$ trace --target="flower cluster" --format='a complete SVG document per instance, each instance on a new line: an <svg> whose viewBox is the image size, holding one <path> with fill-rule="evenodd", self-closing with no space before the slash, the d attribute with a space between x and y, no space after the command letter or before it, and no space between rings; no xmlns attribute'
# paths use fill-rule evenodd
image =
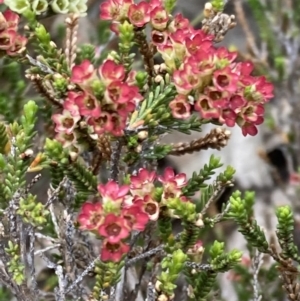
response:
<svg viewBox="0 0 300 301"><path fill-rule="evenodd" d="M0 3L4 3L13 11L19 14L23 13L27 10L33 11L36 15L40 15L47 12L47 11L51 10L56 13L64 14L71 13L76 13L84 15L87 9L87 0L55 0L51 1L43 0L1 0Z"/></svg>
<svg viewBox="0 0 300 301"><path fill-rule="evenodd" d="M272 84L266 81L265 77L254 77L250 75L254 66L250 63L235 63L237 53L229 51L223 47L217 49L213 45L213 36L207 34L201 30L195 30L190 24L189 20L178 13L174 18L168 14L161 0L142 1L135 5L132 0L107 0L99 6L101 11L100 18L113 21L112 28L117 33L118 24L126 20L138 28L149 24L152 29L152 42L164 59L167 71L172 74L173 81L176 87L178 94L169 105L175 118L190 118L192 105L194 105L194 109L199 112L202 118L213 120L231 127L237 124L241 127L244 135L256 135L257 131L256 125L262 124L264 111L263 105L272 97L273 88Z"/></svg>
<svg viewBox="0 0 300 301"><path fill-rule="evenodd" d="M84 60L81 64L73 67L71 78L71 82L77 85L78 89L73 91L69 91L67 98L63 103L63 113L53 115L52 118L56 125L55 131L57 132L56 138L65 146L76 145L79 135L77 129L84 127L88 129L88 132L93 139L104 133L109 133L115 136L122 136L126 123L127 118L129 113L134 111L137 104L141 101L142 97L139 93L139 89L134 84L135 71L126 74L124 67L108 59L98 68L98 74L94 67L88 60Z"/></svg>
<svg viewBox="0 0 300 301"><path fill-rule="evenodd" d="M0 51L11 57L17 56L25 50L25 46L27 42L27 39L17 33L19 21L19 16L10 10L6 10L6 11L2 13L0 11Z"/></svg>
<svg viewBox="0 0 300 301"><path fill-rule="evenodd" d="M143 231L149 220L156 221L159 216L161 206L166 207L168 199L178 198L184 202L188 200L182 196L181 189L187 184L186 175L182 174L175 175L171 168L166 168L163 176L157 176L155 172L150 172L145 169L140 169L137 175L133 175L130 179L131 184L120 186L114 181L110 181L106 184L102 184L98 185L98 191L101 196L101 201L92 203L86 202L82 207L78 219L82 229L92 231L103 238L103 242L101 252L101 259L104 261L119 261L125 253L129 252L129 246L126 242L132 230ZM157 188L155 186L156 179L163 184L163 192L157 198ZM170 209L170 217L173 213Z"/></svg>

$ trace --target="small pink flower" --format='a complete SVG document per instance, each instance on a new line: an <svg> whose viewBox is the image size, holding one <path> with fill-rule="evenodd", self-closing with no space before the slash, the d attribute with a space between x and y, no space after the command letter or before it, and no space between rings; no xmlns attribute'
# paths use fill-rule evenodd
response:
<svg viewBox="0 0 300 301"><path fill-rule="evenodd" d="M251 136L255 136L258 132L257 128L254 124L246 123L242 126L242 134L245 136L249 135Z"/></svg>
<svg viewBox="0 0 300 301"><path fill-rule="evenodd" d="M109 202L110 201L114 202L121 203L129 191L129 186L127 185L119 186L115 181L111 180L104 184L99 184L97 188L103 199L103 203Z"/></svg>
<svg viewBox="0 0 300 301"><path fill-rule="evenodd" d="M14 30L10 29L12 30L7 30L0 32L0 50L8 50L12 47L13 47L15 41L17 36L17 34Z"/></svg>
<svg viewBox="0 0 300 301"><path fill-rule="evenodd" d="M163 196L163 200L170 198L180 197L182 193L181 192L181 188L182 188L187 185L187 181L186 174L182 173L175 175L174 171L171 167L167 167L164 172L164 176L158 176L158 180L163 184L164 190Z"/></svg>
<svg viewBox="0 0 300 301"><path fill-rule="evenodd" d="M80 213L78 216L78 222L79 222L81 226L80 227L81 229L90 230L94 230L98 228L101 224L102 223L104 218L102 204L98 202L94 204L92 203L87 202L82 205Z"/></svg>
<svg viewBox="0 0 300 301"><path fill-rule="evenodd" d="M174 100L172 100L169 104L169 106L172 112L172 116L179 119L185 119L190 117L191 113L191 106L186 98L186 96L184 95L177 95Z"/></svg>
<svg viewBox="0 0 300 301"><path fill-rule="evenodd" d="M112 113L111 115L112 127L110 131L113 136L119 137L124 135L124 130L126 126L126 117L116 113Z"/></svg>
<svg viewBox="0 0 300 301"><path fill-rule="evenodd" d="M176 70L173 74L173 78L176 89L179 94L187 95L192 91L190 90L196 89L201 83L201 79L198 74L193 72L191 66L185 64L184 69L180 70Z"/></svg>
<svg viewBox="0 0 300 301"><path fill-rule="evenodd" d="M200 95L198 99L196 100L194 105L194 109L199 112L202 118L207 119L212 119L219 118L221 115L221 110L212 106L212 100L210 99L205 95Z"/></svg>
<svg viewBox="0 0 300 301"><path fill-rule="evenodd" d="M155 9L157 7L162 7L164 3L163 2L162 0L150 0L149 3L151 11Z"/></svg>
<svg viewBox="0 0 300 301"><path fill-rule="evenodd" d="M236 51L230 51L226 48L225 47L221 47L217 49L216 48L215 55L218 60L226 61L225 60L225 58L228 62L228 64L233 62L236 58L238 54Z"/></svg>
<svg viewBox="0 0 300 301"><path fill-rule="evenodd" d="M127 16L129 6L132 4L132 0L108 0L103 2L100 6L100 19L105 20L121 21L125 19Z"/></svg>
<svg viewBox="0 0 300 301"><path fill-rule="evenodd" d="M245 106L247 103L246 99L241 95L235 94L229 100L229 104L228 104L230 109L231 109L237 113L242 110L240 109Z"/></svg>
<svg viewBox="0 0 300 301"><path fill-rule="evenodd" d="M155 189L154 182L156 178L156 174L157 173L148 171L147 169L141 168L139 170L137 175L132 175L130 178L131 183L130 188L130 190L133 195L137 195L142 197L146 195L151 195Z"/></svg>
<svg viewBox="0 0 300 301"><path fill-rule="evenodd" d="M144 212L147 213L148 216L151 221L155 221L158 219L160 210L159 205L156 201L152 199L150 195L147 195L143 197L135 196L132 200L133 207L134 206L136 206L140 208L143 208Z"/></svg>
<svg viewBox="0 0 300 301"><path fill-rule="evenodd" d="M26 50L27 38L24 37L20 35L16 35L13 41L13 43L6 52L8 53L6 54L12 57L18 56Z"/></svg>
<svg viewBox="0 0 300 301"><path fill-rule="evenodd" d="M167 24L169 20L169 16L166 10L161 6L157 6L151 11L150 16L150 22L153 28L153 29L160 30L164 30L167 26Z"/></svg>
<svg viewBox="0 0 300 301"><path fill-rule="evenodd" d="M165 31L161 32L162 31L152 30L151 32L151 36L152 42L155 46L164 45L167 43L168 35ZM173 49L173 47L172 47L169 49ZM162 49L164 48L161 48L162 52L163 51Z"/></svg>
<svg viewBox="0 0 300 301"><path fill-rule="evenodd" d="M91 78L94 72L94 67L89 60L85 60L79 65L75 65L72 69L71 77L71 81L74 83L78 83L78 84L82 83L87 80Z"/></svg>
<svg viewBox="0 0 300 301"><path fill-rule="evenodd" d="M160 210L159 208L159 204L155 201L148 195L149 196L145 196L143 200L144 208L145 212L148 214L149 218L151 221L155 221L158 220Z"/></svg>
<svg viewBox="0 0 300 301"><path fill-rule="evenodd" d="M136 204L128 208L123 209L122 213L123 215L127 220L131 228L135 230L142 231L144 230L149 220L149 218L148 214L143 211L141 207Z"/></svg>
<svg viewBox="0 0 300 301"><path fill-rule="evenodd" d="M75 99L75 104L78 106L80 114L83 116L96 118L100 117L101 113L100 105L96 98L92 95L84 91L82 92L77 93L77 97Z"/></svg>
<svg viewBox="0 0 300 301"><path fill-rule="evenodd" d="M176 14L173 20L170 24L168 28L171 31L169 32L174 32L178 29L183 29L181 30L189 31L190 25L190 23L188 19L183 17L183 15L181 14Z"/></svg>
<svg viewBox="0 0 300 301"><path fill-rule="evenodd" d="M124 66L116 64L114 61L110 60L106 60L100 67L99 69L99 73L101 78L105 83L107 85L108 85L112 82L117 81L123 81L125 78L125 70Z"/></svg>
<svg viewBox="0 0 300 301"><path fill-rule="evenodd" d="M177 188L182 188L187 185L187 179L186 174L182 173L175 175L175 174L174 170L170 167L167 167L164 171L164 172L163 176L158 176L158 180L165 185L166 184L173 182L175 183Z"/></svg>
<svg viewBox="0 0 300 301"><path fill-rule="evenodd" d="M123 256L124 255L129 252L130 248L129 245L126 244L121 241L118 242L113 244L109 242L106 240L104 240L102 245L101 252L101 259L102 261L106 261L119 262Z"/></svg>
<svg viewBox="0 0 300 301"><path fill-rule="evenodd" d="M124 104L130 102L137 103L144 98L139 94L139 89L135 86L130 86L126 83L125 83L118 81L114 81L108 85L105 94L105 96L108 103L113 103Z"/></svg>
<svg viewBox="0 0 300 301"><path fill-rule="evenodd" d="M19 20L20 19L19 15L15 13L8 9L3 12L3 16L5 17L7 25L8 28L16 30L18 26Z"/></svg>
<svg viewBox="0 0 300 301"><path fill-rule="evenodd" d="M128 237L130 233L130 229L128 223L128 221L123 217L110 213L105 218L103 222L98 229L99 234L107 239L108 242L113 244L118 242Z"/></svg>
<svg viewBox="0 0 300 301"><path fill-rule="evenodd" d="M76 116L80 116L79 109L77 105L75 103L75 98L79 95L75 92L70 91L69 93L68 91L68 95L66 99L63 104L63 108L68 111L69 111L71 115L75 117Z"/></svg>
<svg viewBox="0 0 300 301"><path fill-rule="evenodd" d="M72 116L69 110L63 110L62 114L55 114L52 116L52 120L54 121L56 125L55 130L57 132L64 132L68 134L71 134L76 126L78 121L80 120L80 116Z"/></svg>
<svg viewBox="0 0 300 301"><path fill-rule="evenodd" d="M226 68L216 70L213 75L213 82L215 87L220 91L227 91L231 93L237 92L236 91L238 86L237 86L239 78L238 74L234 73L229 66L225 67Z"/></svg>
<svg viewBox="0 0 300 301"><path fill-rule="evenodd" d="M195 36L191 37L190 36L185 39L185 44L187 48L187 50L190 55L194 55L200 49L210 49L212 46L212 42L213 36L209 36L205 35L202 31L199 31Z"/></svg>
<svg viewBox="0 0 300 301"><path fill-rule="evenodd" d="M150 21L150 7L149 3L145 2L146 1L142 1L137 4L131 4L128 11L128 16L130 23L137 27L142 27Z"/></svg>
<svg viewBox="0 0 300 301"><path fill-rule="evenodd" d="M68 134L64 132L60 132L56 134L55 139L62 144L63 147L66 148L71 146L75 146L77 147L76 143L79 135L75 132Z"/></svg>

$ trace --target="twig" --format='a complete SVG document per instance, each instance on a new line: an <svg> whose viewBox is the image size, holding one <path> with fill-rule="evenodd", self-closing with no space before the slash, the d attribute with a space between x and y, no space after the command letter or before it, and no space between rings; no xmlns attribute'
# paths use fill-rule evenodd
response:
<svg viewBox="0 0 300 301"><path fill-rule="evenodd" d="M260 57L260 51L259 51L255 41L255 38L252 32L249 27L249 25L245 16L241 0L234 0L233 3L236 13L238 21L242 28L245 34L247 41L247 42L253 53L257 58Z"/></svg>
<svg viewBox="0 0 300 301"><path fill-rule="evenodd" d="M221 196L225 189L221 184L217 183L214 186L214 191L213 193L205 205L201 212L202 216L203 215L206 213L210 206L212 202L213 202L219 198Z"/></svg>
<svg viewBox="0 0 300 301"><path fill-rule="evenodd" d="M231 134L227 129L221 128L215 128L212 130L204 137L199 138L187 143L178 143L174 145L172 149L169 153L169 155L179 156L187 154L192 154L193 152L197 152L203 150L210 149L208 148L220 150L222 148L226 146Z"/></svg>
<svg viewBox="0 0 300 301"><path fill-rule="evenodd" d="M100 256L99 256L93 260L88 266L77 278L67 289L66 292L66 294L72 291L78 283L80 283L86 275L88 275L89 272L94 269L96 263Z"/></svg>
<svg viewBox="0 0 300 301"><path fill-rule="evenodd" d="M119 163L121 155L122 148L123 144L122 141L118 140L117 140L114 148L113 149L111 156L110 173L110 179L115 181L118 182L119 170Z"/></svg>
<svg viewBox="0 0 300 301"><path fill-rule="evenodd" d="M41 255L39 254L47 252L49 251L60 247L60 244L54 244L56 245L52 245L40 250L38 250L34 252L34 255Z"/></svg>
<svg viewBox="0 0 300 301"><path fill-rule="evenodd" d="M35 253L34 254L35 244L35 238L34 231L35 233L33 226L30 225L28 229L29 243L29 255L27 259L29 267L30 267L31 285L31 289L32 295L36 297L37 298L39 294L38 289L38 285L36 280L35 267L35 263L34 259Z"/></svg>
<svg viewBox="0 0 300 301"><path fill-rule="evenodd" d="M61 189L67 180L67 177L64 177L62 181L61 181L56 189L50 188L48 192L48 199L45 205L45 209L46 208L56 200Z"/></svg>
<svg viewBox="0 0 300 301"><path fill-rule="evenodd" d="M150 257L157 254L158 253L163 251L163 245L161 245L157 247L146 252L131 259L127 261L128 262L124 265L128 267L134 264L139 261L148 257Z"/></svg>
<svg viewBox="0 0 300 301"><path fill-rule="evenodd" d="M256 250L256 252L255 257L254 257L252 262L253 274L253 282L254 300L252 301L260 301L262 297L263 296L259 295L259 287L258 276L260 268L263 262L262 259L262 254Z"/></svg>
<svg viewBox="0 0 300 301"><path fill-rule="evenodd" d="M31 65L35 66L40 68L42 72L50 74L54 74L54 71L49 67L46 65L35 59L30 56L31 55L26 54L26 57Z"/></svg>
<svg viewBox="0 0 300 301"><path fill-rule="evenodd" d="M40 256L45 262L48 268L56 270L55 271L55 273L58 277L58 282L59 286L56 296L57 301L65 301L65 296L67 292L65 290L65 281L63 273L63 269L62 266L58 265L53 262L42 253L41 252Z"/></svg>
<svg viewBox="0 0 300 301"><path fill-rule="evenodd" d="M147 288L147 294L146 301L155 301L155 296L156 298L155 294L156 295L154 286L153 286L152 282L149 282Z"/></svg>
<svg viewBox="0 0 300 301"><path fill-rule="evenodd" d="M76 57L76 52L77 46L76 48L78 29L78 24L79 16L76 14L72 14L72 15L66 18L65 23L67 24L66 35L66 40L65 51L66 61L70 70L71 70L74 65L74 64Z"/></svg>

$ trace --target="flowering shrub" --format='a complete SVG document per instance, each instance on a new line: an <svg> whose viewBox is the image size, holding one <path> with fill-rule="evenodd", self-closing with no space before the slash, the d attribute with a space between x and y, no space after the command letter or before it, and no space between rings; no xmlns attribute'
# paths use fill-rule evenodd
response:
<svg viewBox="0 0 300 301"><path fill-rule="evenodd" d="M234 169L229 166L217 174L214 182L209 184L210 179L222 165L217 157L211 156L210 161L190 178L167 167L162 172L158 167L158 161L168 155L181 155L210 148L220 150L226 145L231 133L227 128L217 127L205 136L191 142L168 145L160 143L159 139L166 133L173 130L188 134L192 131L200 131L205 124L240 128L244 136L255 136L258 131L257 126L264 122L264 105L273 98L273 86L263 75L253 76L254 64L249 61L237 61L237 53L216 45L236 23L234 17L223 13L224 1L216 0L205 4L201 29L194 29L189 20L180 14L171 15L175 4L172 0L153 0L136 3L130 0L106 0L100 6L100 20L109 21L109 29L118 40L118 50L111 50L91 45L77 45L78 20L86 15L87 1L4 0L0 17L0 45L2 61L8 66L8 91L0 94L0 107L3 120L0 124L0 236L0 282L19 300L118 300L205 300L211 297L218 274L230 271L233 281L243 281L251 261L238 250L225 251L225 244L216 240L206 244L204 235L225 220L234 220L251 247L259 254L267 254L276 261L290 299L296 294L287 283L286 269L296 272L291 260L299 261L296 247L290 234L293 228L293 217L290 207L279 207L276 213L278 220L277 238L281 251L269 243L253 216L254 194L235 192L220 214L211 215L209 209L225 189L233 185ZM66 21L65 49L59 49L42 23L42 18L55 14L68 14ZM55 271L55 279L46 290L39 282L36 260L40 257L47 269ZM50 172L50 183L46 198L41 199L32 191L45 176L44 171ZM27 101L29 83L35 88L39 96ZM182 276L186 289L179 293L176 289ZM25 175L37 173L28 183ZM25 20L26 26L21 30L21 20ZM199 191L201 195L199 201L195 196ZM21 67L26 68L24 79ZM179 220L180 230L175 227Z"/></svg>

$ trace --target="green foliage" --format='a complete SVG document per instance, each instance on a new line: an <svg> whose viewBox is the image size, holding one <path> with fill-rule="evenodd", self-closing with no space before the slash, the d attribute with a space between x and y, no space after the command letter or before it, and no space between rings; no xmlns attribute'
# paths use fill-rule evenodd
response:
<svg viewBox="0 0 300 301"><path fill-rule="evenodd" d="M13 276L14 281L19 285L23 283L25 279L24 276L24 272L25 266L20 262L20 258L19 253L20 252L18 244L14 244L10 241L9 240L8 245L8 247L4 250L11 256L11 260L8 263L8 270Z"/></svg>
<svg viewBox="0 0 300 301"><path fill-rule="evenodd" d="M29 194L25 198L21 198L19 208L16 212L23 218L24 222L29 223L34 226L41 226L47 223L47 216L50 212L44 208L46 207L41 203L36 201L36 196Z"/></svg>
<svg viewBox="0 0 300 301"><path fill-rule="evenodd" d="M187 256L181 249L174 251L173 253L166 256L161 263L162 270L163 270L160 275L159 274L157 278L160 283L159 286L159 290L164 294L167 296L172 296L173 292L176 287L176 281L178 278L184 266L186 259L187 261Z"/></svg>
<svg viewBox="0 0 300 301"><path fill-rule="evenodd" d="M291 258L299 263L300 262L300 258L297 246L295 245L293 236L294 230L294 220L292 211L290 207L288 206L281 206L283 207L278 207L276 210L276 214L278 221L277 230L277 234L276 232L279 242L279 243L282 249L282 256L287 259L287 258Z"/></svg>
<svg viewBox="0 0 300 301"><path fill-rule="evenodd" d="M211 248L210 249L210 257L211 255L210 263L215 271L221 272L225 272L233 268L236 264L240 262L243 253L237 250L232 250L228 253L225 253L224 247L224 243L222 242L215 241Z"/></svg>
<svg viewBox="0 0 300 301"><path fill-rule="evenodd" d="M0 120L2 119L7 122L10 123L17 119L20 114L23 105L25 100L24 94L25 94L27 90L27 86L22 76L22 69L20 64L5 57L2 61L0 71L0 75L3 80L1 83L0 100Z"/></svg>
<svg viewBox="0 0 300 301"><path fill-rule="evenodd" d="M105 262L97 261L96 264L94 271L96 274L96 281L92 292L95 299L103 300L109 296L101 295L105 292L103 291L112 285L113 285L117 284L120 280L121 274L121 270L123 266L122 262L118 264L111 262L103 263Z"/></svg>
<svg viewBox="0 0 300 301"><path fill-rule="evenodd" d="M241 194L237 191L230 199L230 209L228 215L231 218L235 220L239 227L239 230L243 235L251 246L256 247L260 252L265 253L269 253L269 246L264 233L262 229L258 225L256 220L252 218L253 209L252 209L254 201L254 194L250 194L248 193L244 199L241 198Z"/></svg>
<svg viewBox="0 0 300 301"><path fill-rule="evenodd" d="M220 158L216 158L213 154L210 158L209 163L204 165L203 169L201 169L199 173L194 172L191 179L189 181L187 186L183 188L183 194L188 197L192 196L198 191L202 188L204 188L208 185L204 183L209 180L211 176L215 174L215 170L221 167L222 165L220 162Z"/></svg>
<svg viewBox="0 0 300 301"><path fill-rule="evenodd" d="M36 133L34 129L37 118L36 116L38 108L34 101L30 101L24 106L23 115L21 118L20 123L15 122L9 126L9 129L11 137L9 137L10 141L11 147L10 153L5 154L7 155L0 154L0 162L2 162L0 172L0 174L5 174L5 178L4 182L6 185L2 187L3 191L0 192L0 194L6 201L10 200L15 192L19 189L25 186L25 175L27 171L30 161L22 159L22 154L32 146L32 142L33 138Z"/></svg>
<svg viewBox="0 0 300 301"><path fill-rule="evenodd" d="M86 165L77 161L71 161L68 151L64 149L58 141L54 140L47 139L45 145L45 153L50 161L52 161L52 166L50 166L50 171L52 175L52 179L56 186L63 180L64 176L66 176L71 180L75 187L77 192L76 197L76 206L80 206L84 200L85 202L89 196L97 191L97 178L91 171L87 169Z"/></svg>
<svg viewBox="0 0 300 301"><path fill-rule="evenodd" d="M224 9L225 5L227 2L228 1L220 0L212 0L211 3L215 11L222 12Z"/></svg>
<svg viewBox="0 0 300 301"><path fill-rule="evenodd" d="M62 50L57 48L56 44L52 41L50 35L47 31L43 24L37 23L33 29L35 34L34 36L35 40L34 46L39 55L39 61L45 65L53 69L62 74L69 74L70 70L68 70L68 65L67 67L65 55ZM36 71L36 73L44 73L37 67L32 67L31 70L32 72Z"/></svg>

